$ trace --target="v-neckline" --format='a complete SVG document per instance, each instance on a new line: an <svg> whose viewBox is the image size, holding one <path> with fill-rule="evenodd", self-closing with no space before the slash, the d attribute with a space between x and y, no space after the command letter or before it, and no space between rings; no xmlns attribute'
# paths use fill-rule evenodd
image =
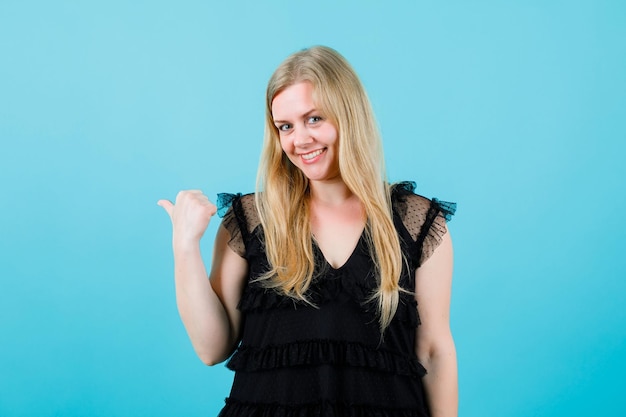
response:
<svg viewBox="0 0 626 417"><path fill-rule="evenodd" d="M312 234L312 239L314 247L316 248L320 255L323 260L324 264L332 270L337 271L344 269L351 261L356 255L359 249L364 238L365 232L366 227L364 227L360 234L358 239L355 245L350 254L344 262L340 266L335 267L329 262L314 236Z"/></svg>

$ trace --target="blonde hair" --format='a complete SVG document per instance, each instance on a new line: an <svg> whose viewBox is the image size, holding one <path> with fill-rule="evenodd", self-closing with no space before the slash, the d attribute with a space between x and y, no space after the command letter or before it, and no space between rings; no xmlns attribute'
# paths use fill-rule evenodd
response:
<svg viewBox="0 0 626 417"><path fill-rule="evenodd" d="M399 240L393 223L389 187L386 180L381 140L369 99L357 75L348 62L335 50L320 45L291 54L276 70L269 80L266 93L266 118L264 144L258 171L256 201L265 237L265 249L271 268L261 279L266 286L277 289L288 296L308 302L306 293L313 279L315 264L309 212L309 181L298 168L293 165L282 151L278 131L274 124L271 110L273 99L286 88L300 82L310 82L313 86L314 102L338 130L339 146L338 156L340 173L345 184L361 200L367 217L366 235L377 272L378 287L370 299L377 301L381 333L389 325L397 309L400 288L399 283L403 260Z"/></svg>

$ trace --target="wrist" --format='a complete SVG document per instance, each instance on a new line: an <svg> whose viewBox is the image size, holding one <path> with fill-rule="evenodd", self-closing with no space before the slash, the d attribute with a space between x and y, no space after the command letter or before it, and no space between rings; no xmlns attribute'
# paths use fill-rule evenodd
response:
<svg viewBox="0 0 626 417"><path fill-rule="evenodd" d="M175 254L182 254L200 252L200 239L177 238L175 235L172 240L172 244L173 248Z"/></svg>

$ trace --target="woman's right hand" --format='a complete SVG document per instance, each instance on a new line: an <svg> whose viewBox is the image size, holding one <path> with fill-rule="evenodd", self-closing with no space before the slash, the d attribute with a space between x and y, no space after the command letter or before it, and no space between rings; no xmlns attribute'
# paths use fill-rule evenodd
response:
<svg viewBox="0 0 626 417"><path fill-rule="evenodd" d="M216 206L199 190L185 190L179 192L176 197L175 204L168 200L160 200L156 203L165 209L172 222L173 230L173 240L174 246L183 245L194 244L198 243L209 225L211 217L217 212Z"/></svg>
<svg viewBox="0 0 626 417"><path fill-rule="evenodd" d="M203 261L199 243L217 209L200 190L189 190L179 192L174 203L167 200L159 200L157 204L167 212L172 222L173 232L174 270L176 292L176 299L179 312L194 348L203 362L210 365L224 361L231 355L238 341L241 322L241 315L237 308L247 278L247 261L228 247L229 233L224 227L218 228L213 254L211 273L208 280L206 267Z"/></svg>

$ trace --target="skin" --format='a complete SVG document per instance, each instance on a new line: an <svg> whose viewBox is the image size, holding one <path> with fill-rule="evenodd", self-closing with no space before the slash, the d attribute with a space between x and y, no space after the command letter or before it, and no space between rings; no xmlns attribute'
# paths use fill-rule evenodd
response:
<svg viewBox="0 0 626 417"><path fill-rule="evenodd" d="M158 202L169 215L173 225L176 295L179 312L197 354L204 363L211 365L224 361L234 350L240 334L241 317L237 307L248 271L247 263L228 246L229 234L223 227L219 228L215 242L212 267L209 278L200 254L200 240L217 208L198 189L179 192L174 204L166 199ZM336 128L314 104L312 84L304 82L292 85L277 95L272 102L272 114L280 137L281 147L291 162L303 172L310 181L311 201L311 225L315 240L330 265L336 268L344 264L353 252L364 229L366 220L362 204L342 180L338 162L338 136ZM416 355L428 371L424 382L432 417L457 417L457 378L456 355L449 324L449 318L453 251L448 232L435 252L416 272L416 293L422 321L416 332Z"/></svg>
<svg viewBox="0 0 626 417"><path fill-rule="evenodd" d="M237 254L228 246L229 234L223 227L219 228L215 241L212 266L208 281L207 273L200 251L200 240L217 209L200 190L186 190L178 193L175 204L167 200L159 200L158 204L165 209L171 219L173 228L173 246L175 269L175 285L178 310L197 355L206 365L212 365L222 362L232 354L239 336L241 316L236 307L242 292L247 274L247 262Z"/></svg>
<svg viewBox="0 0 626 417"><path fill-rule="evenodd" d="M458 388L456 351L450 328L450 305L453 264L453 252L450 234L446 232L440 244L431 256L416 272L416 285L415 292L419 307L421 322L417 329L416 338L416 354L420 362L428 371L423 381L432 417L454 417L458 415Z"/></svg>

